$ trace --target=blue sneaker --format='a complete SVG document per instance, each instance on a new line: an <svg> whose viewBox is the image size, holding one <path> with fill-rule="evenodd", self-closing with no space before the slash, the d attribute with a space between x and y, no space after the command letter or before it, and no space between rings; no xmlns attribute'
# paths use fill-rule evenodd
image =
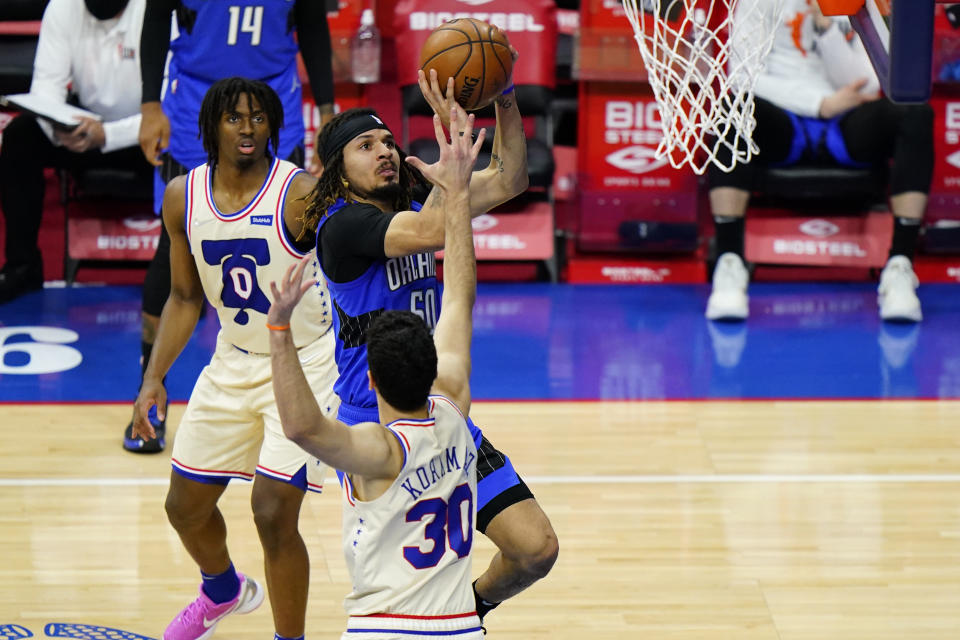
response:
<svg viewBox="0 0 960 640"><path fill-rule="evenodd" d="M139 437L133 437L133 423L132 419L125 429L123 447L125 450L137 453L157 453L163 451L165 444L165 420L159 420L157 413L157 406L152 406L148 414L148 418L155 431L157 438L146 441Z"/></svg>

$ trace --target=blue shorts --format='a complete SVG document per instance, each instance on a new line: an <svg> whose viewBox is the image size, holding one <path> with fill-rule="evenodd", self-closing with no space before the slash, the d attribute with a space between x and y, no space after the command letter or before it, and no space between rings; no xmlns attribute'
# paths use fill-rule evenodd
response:
<svg viewBox="0 0 960 640"><path fill-rule="evenodd" d="M472 435L478 452L477 469L477 530L484 532L487 526L494 517L511 505L534 496L516 472L508 456L495 448L483 435L481 429L474 424L471 418L467 417L467 425ZM363 408L341 404L337 417L341 421L350 426L363 422L380 422L377 408ZM341 473L338 469L337 474L342 483Z"/></svg>
<svg viewBox="0 0 960 640"><path fill-rule="evenodd" d="M771 164L771 166L780 167L791 166L797 163L803 158L829 159L842 166L855 168L868 167L869 163L856 162L849 155L840 125L841 116L829 119L801 116L786 110L793 124L793 139L790 151L784 160Z"/></svg>

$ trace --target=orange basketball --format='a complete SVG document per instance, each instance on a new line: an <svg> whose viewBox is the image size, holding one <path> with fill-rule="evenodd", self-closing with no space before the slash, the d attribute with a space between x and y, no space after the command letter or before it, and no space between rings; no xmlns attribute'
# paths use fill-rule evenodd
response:
<svg viewBox="0 0 960 640"><path fill-rule="evenodd" d="M461 18L447 21L436 28L426 40L421 50L420 67L428 75L431 68L436 70L441 91L445 92L448 78L453 76L456 101L466 110L478 110L490 104L505 90L512 71L513 62L507 37L502 30L485 22L471 18Z"/></svg>

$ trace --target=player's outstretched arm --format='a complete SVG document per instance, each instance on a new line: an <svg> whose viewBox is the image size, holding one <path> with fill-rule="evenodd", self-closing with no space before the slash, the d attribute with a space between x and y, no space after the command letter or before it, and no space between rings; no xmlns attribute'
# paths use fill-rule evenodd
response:
<svg viewBox="0 0 960 640"><path fill-rule="evenodd" d="M151 439L155 437L154 429L147 418L148 413L153 404L158 406L158 418L165 419L166 392L161 381L189 340L196 326L204 301L204 296L200 279L194 260L190 252L184 224L186 176L181 176L172 180L166 187L163 204L164 223L170 237L171 288L169 296L163 308L152 352L135 405L133 436Z"/></svg>
<svg viewBox="0 0 960 640"><path fill-rule="evenodd" d="M484 207L483 211L487 211L525 192L529 184L526 139L521 115L517 103L515 90L511 82L506 94L499 96L495 101L496 128L491 151L491 164L483 171L478 173L470 191L481 198L485 198L472 207L475 212ZM511 47L511 51L516 55L516 50Z"/></svg>
<svg viewBox="0 0 960 640"><path fill-rule="evenodd" d="M438 374L431 391L450 398L466 416L469 412L470 402L469 378L471 366L470 349L472 334L472 312L476 295L476 266L472 232L470 198L473 190L461 187L461 197L451 197L445 214L444 273L444 288L441 307L441 313L434 335L438 359ZM480 146L470 147L469 134L472 123L469 119L464 126L466 133L462 138L454 133L452 146L460 147L465 156L475 159ZM455 118L453 124L456 129L458 124Z"/></svg>
<svg viewBox="0 0 960 640"><path fill-rule="evenodd" d="M316 283L312 280L303 281L304 269L314 258L310 254L297 265L289 268L279 288L276 283L271 283L272 303L267 316L267 323L270 335L272 378L274 393L284 434L306 451L329 465L348 473L358 474L371 478L393 478L398 474L403 463L403 453L395 437L379 424L366 423L350 427L323 414L303 372L289 325L293 311L305 292L313 288Z"/></svg>
<svg viewBox="0 0 960 640"><path fill-rule="evenodd" d="M390 221L384 237L384 254L389 258L409 255L426 251L438 251L444 246L444 212L447 205L447 195L443 188L433 185L420 211L401 211L396 213Z"/></svg>
<svg viewBox="0 0 960 640"><path fill-rule="evenodd" d="M463 162L470 157L475 160L486 134L484 128L478 133L476 143L472 139L474 116L468 115L457 106L452 106L448 117L451 123L449 136L456 142L449 142L440 117L435 114L433 119L435 134L440 150L440 157L436 163L428 165L414 156L407 157L406 162L418 169L433 186L420 212L402 211L392 217L384 238L384 253L388 258L441 249L444 243L444 216L451 206L457 206L456 200L470 198L470 186L472 165L464 167Z"/></svg>
<svg viewBox="0 0 960 640"><path fill-rule="evenodd" d="M516 101L515 91L509 89L506 95L499 96L496 101L496 128L491 150L491 163L484 169L476 172L471 182L471 215L477 216L519 195L527 189L529 182L527 163L526 140L521 116ZM436 71L430 68L429 77L422 71L418 71L418 81L422 94L446 126L445 111L453 108L465 118L466 113L456 102L454 95L454 79L450 78L444 91L439 87ZM519 53L511 46L511 54L516 62ZM512 79L507 85L512 88Z"/></svg>

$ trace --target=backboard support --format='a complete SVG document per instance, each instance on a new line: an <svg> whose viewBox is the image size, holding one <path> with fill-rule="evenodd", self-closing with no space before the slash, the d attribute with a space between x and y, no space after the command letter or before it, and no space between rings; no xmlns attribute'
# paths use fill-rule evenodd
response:
<svg viewBox="0 0 960 640"><path fill-rule="evenodd" d="M846 15L863 42L885 94L896 103L918 103L927 101L931 93L932 69L932 46L934 27L934 12L936 0L818 0L824 15Z"/></svg>

